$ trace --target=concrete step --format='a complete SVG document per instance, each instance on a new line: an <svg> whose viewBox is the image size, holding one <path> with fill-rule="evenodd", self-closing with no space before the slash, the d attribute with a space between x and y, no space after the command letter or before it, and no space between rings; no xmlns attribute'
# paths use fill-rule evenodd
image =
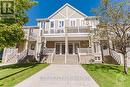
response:
<svg viewBox="0 0 130 87"><path fill-rule="evenodd" d="M78 64L78 55L67 55L67 59L66 63L69 64Z"/></svg>
<svg viewBox="0 0 130 87"><path fill-rule="evenodd" d="M53 63L56 64L64 64L65 62L65 55L54 55Z"/></svg>

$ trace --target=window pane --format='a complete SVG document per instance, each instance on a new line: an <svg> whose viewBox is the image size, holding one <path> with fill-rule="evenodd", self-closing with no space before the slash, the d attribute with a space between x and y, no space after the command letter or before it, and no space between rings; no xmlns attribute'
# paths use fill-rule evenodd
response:
<svg viewBox="0 0 130 87"><path fill-rule="evenodd" d="M41 28L45 28L45 22L42 22L41 27Z"/></svg>
<svg viewBox="0 0 130 87"><path fill-rule="evenodd" d="M64 21L59 21L59 25L60 29L62 27L64 27Z"/></svg>
<svg viewBox="0 0 130 87"><path fill-rule="evenodd" d="M54 21L52 21L51 24L51 28L54 28Z"/></svg>

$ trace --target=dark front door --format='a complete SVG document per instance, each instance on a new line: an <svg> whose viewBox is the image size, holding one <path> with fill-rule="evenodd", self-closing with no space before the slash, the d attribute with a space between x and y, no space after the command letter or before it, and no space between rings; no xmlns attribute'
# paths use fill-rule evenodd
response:
<svg viewBox="0 0 130 87"><path fill-rule="evenodd" d="M69 54L73 54L73 44L71 43L69 43L68 50Z"/></svg>

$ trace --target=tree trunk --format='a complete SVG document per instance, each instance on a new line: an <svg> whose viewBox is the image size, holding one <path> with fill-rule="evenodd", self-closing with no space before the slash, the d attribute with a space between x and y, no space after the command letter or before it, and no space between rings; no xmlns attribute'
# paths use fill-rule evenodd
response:
<svg viewBox="0 0 130 87"><path fill-rule="evenodd" d="M124 61L124 73L127 74L128 74L128 70L127 63L127 53L125 53L124 55L123 53Z"/></svg>

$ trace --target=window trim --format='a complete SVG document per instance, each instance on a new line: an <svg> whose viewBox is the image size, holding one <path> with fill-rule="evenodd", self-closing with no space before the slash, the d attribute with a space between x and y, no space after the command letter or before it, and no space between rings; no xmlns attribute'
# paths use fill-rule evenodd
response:
<svg viewBox="0 0 130 87"><path fill-rule="evenodd" d="M41 21L41 28L44 29L46 28L46 22L43 21L42 23ZM44 27L43 28L43 24L44 22Z"/></svg>
<svg viewBox="0 0 130 87"><path fill-rule="evenodd" d="M80 26L84 26L84 20L82 19L80 19Z"/></svg>
<svg viewBox="0 0 130 87"><path fill-rule="evenodd" d="M50 29L54 29L55 27L55 20L51 20L49 24L50 25ZM51 27L51 22L54 22L54 27Z"/></svg>
<svg viewBox="0 0 130 87"><path fill-rule="evenodd" d="M65 28L65 20L58 20L58 28ZM60 27L60 22L63 22L63 26Z"/></svg>
<svg viewBox="0 0 130 87"><path fill-rule="evenodd" d="M72 27L76 27L77 25L77 20L75 19L70 19L69 22L69 26ZM74 22L75 20L75 26L74 26L71 24L73 20Z"/></svg>

